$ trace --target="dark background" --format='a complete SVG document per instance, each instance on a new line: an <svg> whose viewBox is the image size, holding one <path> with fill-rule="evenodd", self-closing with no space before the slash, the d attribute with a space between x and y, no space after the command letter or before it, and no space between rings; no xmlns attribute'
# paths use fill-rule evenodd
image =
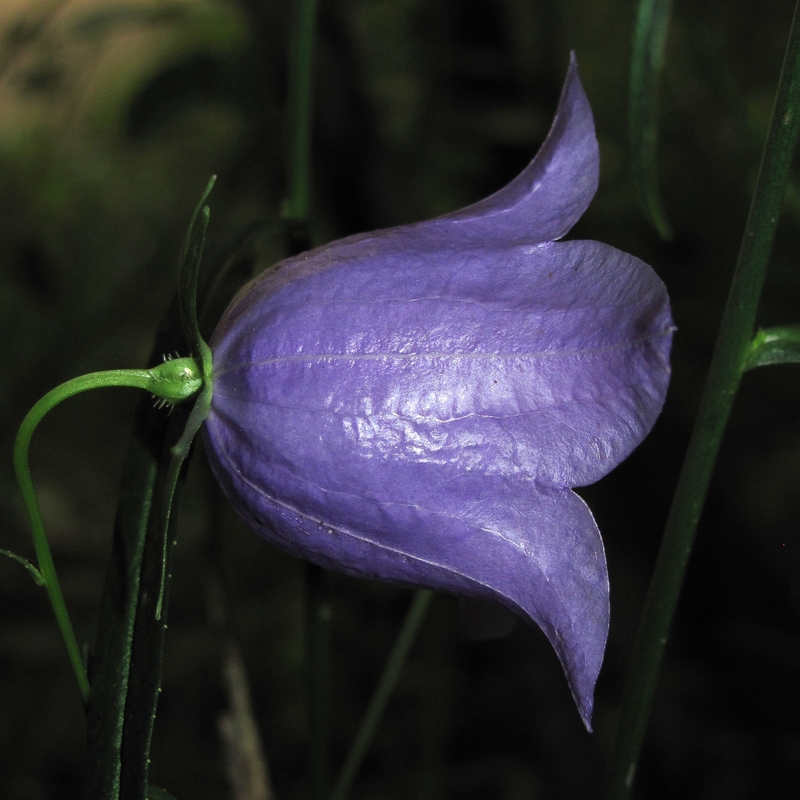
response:
<svg viewBox="0 0 800 800"><path fill-rule="evenodd" d="M434 216L475 201L502 186L530 160L548 130L572 48L595 115L602 162L599 195L569 237L599 239L651 262L670 290L676 324L671 388L663 415L645 444L609 477L584 491L605 539L611 576L613 622L597 690L594 735L584 731L554 654L539 631L522 626L500 641L472 645L459 638L455 598L437 597L352 797L519 800L599 797L632 639L734 266L793 10L789 0L675 2L660 96L660 178L675 241L662 243L640 215L632 189L626 140L627 75L635 4L630 0L320 0L314 141L314 242ZM82 372L145 364L156 326L172 295L178 251L191 210L212 171L221 177L212 199L209 259L224 254L243 228L257 219L277 220L282 199L288 2L273 0L6 1L0 5L0 533L0 546L31 557L32 548L10 465L13 435L27 408L49 388ZM768 367L745 376L726 435L667 655L638 779L636 798L779 798L796 796L800 782L800 539L800 381L796 367ZM182 800L232 797L220 751L216 719L226 706L220 680L221 648L209 622L209 586L222 574L277 795L282 800L306 797L301 567L254 537L218 500L200 452L192 465L177 555L162 697L153 748L152 780ZM0 797L11 800L78 797L86 722L45 594L18 564L0 559ZM34 439L32 464L54 554L80 641L92 642L135 391L115 389L75 398L49 416ZM333 576L333 749L339 765L409 601L408 590ZM759 325L800 322L800 200L795 183L789 190L759 316ZM278 238L266 248L265 263L282 257ZM212 537L212 520L222 518L222 534Z"/></svg>

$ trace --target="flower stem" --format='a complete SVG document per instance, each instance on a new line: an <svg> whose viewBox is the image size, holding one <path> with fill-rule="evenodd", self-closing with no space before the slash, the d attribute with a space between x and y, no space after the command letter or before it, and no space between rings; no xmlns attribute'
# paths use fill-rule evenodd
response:
<svg viewBox="0 0 800 800"><path fill-rule="evenodd" d="M757 308L800 124L800 2L796 6L768 136L727 304L719 332L694 428L676 490L632 653L612 755L610 797L619 800L628 797L652 704L659 669L699 519L712 474L720 443L750 347Z"/></svg>
<svg viewBox="0 0 800 800"><path fill-rule="evenodd" d="M317 565L305 562L303 567L305 598L305 622L307 682L307 709L309 732L309 749L308 754L309 786L311 800L327 800L328 794L330 766L330 741L331 649L330 644L332 611L327 571Z"/></svg>
<svg viewBox="0 0 800 800"><path fill-rule="evenodd" d="M50 391L36 403L23 420L17 435L14 448L14 463L17 479L30 522L39 571L52 606L78 685L84 705L88 702L89 684L86 670L68 613L45 532L44 523L31 476L29 464L30 441L36 428L47 412L67 398L91 389L113 386L124 386L145 389L169 402L177 402L197 392L202 385L197 364L193 359L175 359L152 369L130 370L115 370L93 373L70 380Z"/></svg>
<svg viewBox="0 0 800 800"><path fill-rule="evenodd" d="M313 52L316 6L316 0L295 0L289 71L288 110L290 138L289 145L288 194L284 215L287 220L304 224L308 222L310 207L311 140L313 97Z"/></svg>
<svg viewBox="0 0 800 800"><path fill-rule="evenodd" d="M633 177L642 209L663 240L672 239L672 230L660 198L657 173L657 98L658 80L662 69L667 34L671 12L672 0L640 0L633 40L629 97L629 138L631 153Z"/></svg>
<svg viewBox="0 0 800 800"><path fill-rule="evenodd" d="M362 720L344 765L340 773L331 796L331 800L343 800L348 795L364 757L372 741L386 706L408 657L409 652L434 596L434 592L430 590L418 590L415 595L393 648L386 663L381 677Z"/></svg>

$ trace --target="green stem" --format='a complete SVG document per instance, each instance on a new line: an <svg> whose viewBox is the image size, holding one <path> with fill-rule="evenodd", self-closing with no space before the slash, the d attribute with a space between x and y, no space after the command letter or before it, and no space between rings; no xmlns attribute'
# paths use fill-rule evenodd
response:
<svg viewBox="0 0 800 800"><path fill-rule="evenodd" d="M658 673L689 556L723 433L750 348L757 308L800 125L800 25L797 4L793 20L768 137L731 287L694 428L676 490L632 653L612 757L610 796L616 800L628 797L653 699Z"/></svg>
<svg viewBox="0 0 800 800"><path fill-rule="evenodd" d="M190 447L202 424L209 414L213 395L213 383L211 375L211 360L210 350L204 341L200 340L204 349L202 369L205 376L202 390L195 402L180 439L171 449L171 458L166 480L166 492L164 522L164 529L170 529L173 501L180 471L189 453ZM167 554L169 537L165 536L163 541L161 581L155 615L156 620L161 620L164 608L165 594L167 582ZM205 359L208 352L208 360Z"/></svg>
<svg viewBox="0 0 800 800"><path fill-rule="evenodd" d="M409 652L434 596L434 592L430 590L418 590L416 593L386 664L382 675L363 718L344 765L338 778L330 800L343 800L348 795L364 757L372 741L386 706L408 657Z"/></svg>
<svg viewBox="0 0 800 800"><path fill-rule="evenodd" d="M112 386L124 386L145 389L169 402L178 402L197 392L202 384L197 363L192 359L175 359L153 369L131 370L115 370L93 373L70 380L50 391L36 403L23 420L17 435L14 448L14 462L17 479L30 520L38 567L66 647L84 704L89 700L89 681L74 631L68 614L45 531L44 524L29 469L29 451L31 438L36 428L47 412L68 398L91 389Z"/></svg>
<svg viewBox="0 0 800 800"><path fill-rule="evenodd" d="M121 746L119 754L121 767L119 800L143 800L148 793L150 756L154 726L160 692L167 624L168 594L171 575L171 560L179 523L179 511L184 458L174 453L169 445L179 437L186 424L186 408L180 408L170 418L159 456L159 462L141 560L141 573L135 617L130 644L130 665L124 712Z"/></svg>
<svg viewBox="0 0 800 800"><path fill-rule="evenodd" d="M304 567L307 686L307 708L309 731L309 763L310 797L314 800L326 800L328 793L330 766L329 746L330 732L330 635L332 611L326 571L318 566L305 561Z"/></svg>
<svg viewBox="0 0 800 800"><path fill-rule="evenodd" d="M671 12L672 0L640 0L633 40L629 97L629 136L633 177L642 209L663 240L672 239L672 231L660 198L657 171L657 105L658 81L663 64L666 39Z"/></svg>
<svg viewBox="0 0 800 800"><path fill-rule="evenodd" d="M294 15L289 70L288 112L290 136L289 149L288 194L284 217L290 221L304 223L308 221L310 208L311 138L313 98L313 51L316 8L316 0L295 0L293 11Z"/></svg>
<svg viewBox="0 0 800 800"><path fill-rule="evenodd" d="M121 751L128 717L125 713L131 674L132 652L146 534L149 526L158 477L158 454L171 417L156 414L143 396L136 408L133 428L123 471L122 486L112 540L112 547L100 607L92 661L91 690L87 713L86 767L84 777L84 800L119 800L122 769Z"/></svg>

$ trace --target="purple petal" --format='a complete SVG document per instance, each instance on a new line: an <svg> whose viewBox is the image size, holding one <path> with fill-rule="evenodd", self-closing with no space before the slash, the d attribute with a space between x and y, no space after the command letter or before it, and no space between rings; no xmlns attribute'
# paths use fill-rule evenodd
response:
<svg viewBox="0 0 800 800"><path fill-rule="evenodd" d="M535 243L561 238L570 230L588 207L597 189L599 173L599 154L591 108L579 79L577 63L573 52L554 121L548 136L534 159L524 171L505 187L484 200L426 224L433 226L452 220L469 223L469 237L487 244Z"/></svg>
<svg viewBox="0 0 800 800"><path fill-rule="evenodd" d="M214 336L215 378L214 412L235 419L247 419L264 442L264 458L285 461L297 472L331 473L343 487L386 481L381 464L400 482L408 465L433 462L455 475L467 469L519 477L561 487L590 484L612 469L636 447L652 426L662 406L669 378L668 352L672 331L666 290L650 268L633 257L597 242L567 242L489 250L415 251L407 244L397 247L405 232L402 228L366 239L342 242L287 262L279 271L252 284L247 298L226 316ZM368 476L362 470L366 460L372 465Z"/></svg>
<svg viewBox="0 0 800 800"><path fill-rule="evenodd" d="M297 556L347 573L492 599L538 624L558 654L580 713L589 730L594 686L601 665L608 625L608 581L602 541L590 512L582 500L570 491L540 488L528 483L467 473L446 482L427 465L418 469L430 479L420 481L412 492L398 486L395 501L329 489L323 475L314 480L294 475L261 469L260 443L214 417L205 428L210 463L225 492L241 515L264 537Z"/></svg>
<svg viewBox="0 0 800 800"><path fill-rule="evenodd" d="M211 460L218 478L241 514L266 536L297 555L349 572L494 598L539 622L558 651L585 720L605 636L605 574L594 524L582 503L563 487L591 482L617 464L644 437L662 405L669 375L667 356L672 329L665 290L650 268L630 256L595 242L554 243L499 251L412 254L382 247L387 235L369 239L369 252L361 254L366 240L335 246L290 262L257 283L215 333L215 391L206 431ZM521 546L509 552L537 552L532 564L504 553L509 536ZM589 573L581 546L594 553L598 574ZM563 614L546 597L555 586ZM596 577L591 603L584 573ZM543 552L557 568L542 569Z"/></svg>
<svg viewBox="0 0 800 800"><path fill-rule="evenodd" d="M556 242L584 211L596 190L598 158L591 113L573 59L553 128L535 160L514 182L487 200L438 220L350 237L286 261L245 288L227 310L214 335L214 398L205 433L211 465L235 508L263 535L291 552L345 572L453 591L499 603L541 625L560 657L584 721L589 725L593 688L601 663L608 621L608 588L601 540L589 510L569 488L595 482L628 455L652 427L667 390L672 325L665 288L650 268L635 258L598 242Z"/></svg>

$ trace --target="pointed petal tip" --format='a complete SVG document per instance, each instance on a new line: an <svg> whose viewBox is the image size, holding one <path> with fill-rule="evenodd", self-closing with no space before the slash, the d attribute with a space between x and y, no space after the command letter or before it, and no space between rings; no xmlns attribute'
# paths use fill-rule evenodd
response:
<svg viewBox="0 0 800 800"><path fill-rule="evenodd" d="M589 707L583 710L579 710L580 715L588 733L593 733L593 730L591 722L592 714L593 710L591 704Z"/></svg>
<svg viewBox="0 0 800 800"><path fill-rule="evenodd" d="M565 87L572 80L577 79L579 80L577 55L575 50L570 50L569 61L565 83Z"/></svg>
<svg viewBox="0 0 800 800"><path fill-rule="evenodd" d="M581 671L574 663L569 662L563 658L560 652L559 657L578 713L588 733L593 733L592 722L595 686L596 687L597 674L589 675L585 670Z"/></svg>
<svg viewBox="0 0 800 800"><path fill-rule="evenodd" d="M594 693L596 685L596 678L587 681L586 676L579 676L583 679L575 680L580 677L573 674L565 667L565 671L568 681L569 687L579 715L588 733L593 733L592 721L594 701Z"/></svg>
<svg viewBox="0 0 800 800"><path fill-rule="evenodd" d="M580 81L576 56L573 51L552 125L539 151L527 167L511 182L488 198L431 222L439 226L445 221L468 222L470 235L479 236L484 243L498 242L504 245L519 243L533 244L562 238L575 224L589 205L597 189L599 174L599 153L591 108Z"/></svg>

